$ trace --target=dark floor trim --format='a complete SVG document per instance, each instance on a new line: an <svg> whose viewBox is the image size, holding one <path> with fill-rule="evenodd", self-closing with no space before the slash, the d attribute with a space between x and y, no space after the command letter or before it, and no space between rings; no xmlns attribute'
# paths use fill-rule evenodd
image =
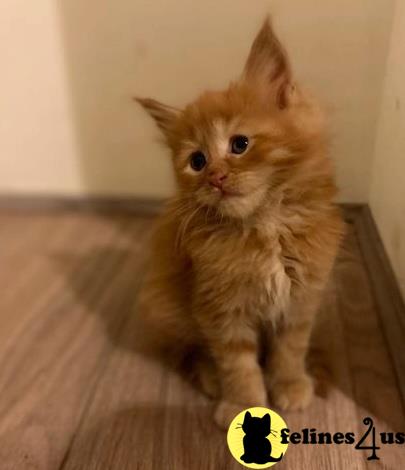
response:
<svg viewBox="0 0 405 470"><path fill-rule="evenodd" d="M163 199L141 198L131 196L125 197L100 197L96 196L80 197L31 195L24 196L4 196L0 195L0 212L9 212L29 213L40 212L73 211L78 211L100 213L127 213L144 216L152 216L157 214L161 211L164 201Z"/></svg>
<svg viewBox="0 0 405 470"><path fill-rule="evenodd" d="M405 305L398 284L369 207L365 206L359 210L354 222L356 231L372 288L374 298L380 318L381 327L385 337L388 349L391 354L403 400L405 408Z"/></svg>
<svg viewBox="0 0 405 470"><path fill-rule="evenodd" d="M156 215L161 212L165 199L163 198L144 198L133 196L76 196L32 195L0 195L0 212L21 212L25 213L30 212L65 211L79 211L101 213L115 212L122 213L129 213L137 215L148 216ZM359 203L343 203L339 205L344 209L345 216L348 221L352 222L364 205Z"/></svg>

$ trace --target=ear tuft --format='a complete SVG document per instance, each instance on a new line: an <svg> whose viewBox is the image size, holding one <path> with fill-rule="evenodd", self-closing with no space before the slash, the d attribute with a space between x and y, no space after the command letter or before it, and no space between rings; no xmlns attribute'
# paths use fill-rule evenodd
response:
<svg viewBox="0 0 405 470"><path fill-rule="evenodd" d="M268 413L264 415L261 420L267 431L270 432L271 426L271 421L270 414Z"/></svg>
<svg viewBox="0 0 405 470"><path fill-rule="evenodd" d="M270 420L270 415L271 414L267 413L262 417L262 421L263 419L266 423L267 421L270 422L271 418Z"/></svg>
<svg viewBox="0 0 405 470"><path fill-rule="evenodd" d="M153 99L149 98L144 98L134 97L134 100L140 104L149 114L155 121L158 126L163 132L167 137L174 123L180 113L180 110L176 108L169 106L163 104Z"/></svg>
<svg viewBox="0 0 405 470"><path fill-rule="evenodd" d="M245 80L255 85L263 85L273 92L277 105L281 108L288 106L288 94L292 77L290 66L287 53L275 34L269 17L267 17L264 22L252 45L244 71L244 76Z"/></svg>

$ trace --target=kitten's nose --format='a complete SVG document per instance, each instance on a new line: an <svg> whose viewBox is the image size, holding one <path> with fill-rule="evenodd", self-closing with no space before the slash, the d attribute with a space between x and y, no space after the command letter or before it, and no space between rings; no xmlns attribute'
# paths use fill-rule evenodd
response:
<svg viewBox="0 0 405 470"><path fill-rule="evenodd" d="M212 171L211 171L208 176L209 183L213 186L218 188L221 189L224 181L227 177L227 176L224 172Z"/></svg>

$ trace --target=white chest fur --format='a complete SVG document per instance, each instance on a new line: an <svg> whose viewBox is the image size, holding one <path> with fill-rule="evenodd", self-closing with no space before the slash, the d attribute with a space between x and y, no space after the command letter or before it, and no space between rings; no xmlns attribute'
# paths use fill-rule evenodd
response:
<svg viewBox="0 0 405 470"><path fill-rule="evenodd" d="M209 290L214 302L220 308L232 312L244 312L249 315L254 314L267 320L276 321L287 309L290 301L291 281L286 272L283 262L281 247L277 239L272 239L267 246L238 246L230 240L220 245L216 239L215 250L210 251L213 246L205 243L195 261L197 289L203 288L205 293Z"/></svg>

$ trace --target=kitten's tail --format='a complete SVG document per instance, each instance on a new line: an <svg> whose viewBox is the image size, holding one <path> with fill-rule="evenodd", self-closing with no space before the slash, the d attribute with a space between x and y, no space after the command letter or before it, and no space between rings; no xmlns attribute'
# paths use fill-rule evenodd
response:
<svg viewBox="0 0 405 470"><path fill-rule="evenodd" d="M271 456L268 458L268 462L278 462L282 459L284 454L282 454L277 458Z"/></svg>

